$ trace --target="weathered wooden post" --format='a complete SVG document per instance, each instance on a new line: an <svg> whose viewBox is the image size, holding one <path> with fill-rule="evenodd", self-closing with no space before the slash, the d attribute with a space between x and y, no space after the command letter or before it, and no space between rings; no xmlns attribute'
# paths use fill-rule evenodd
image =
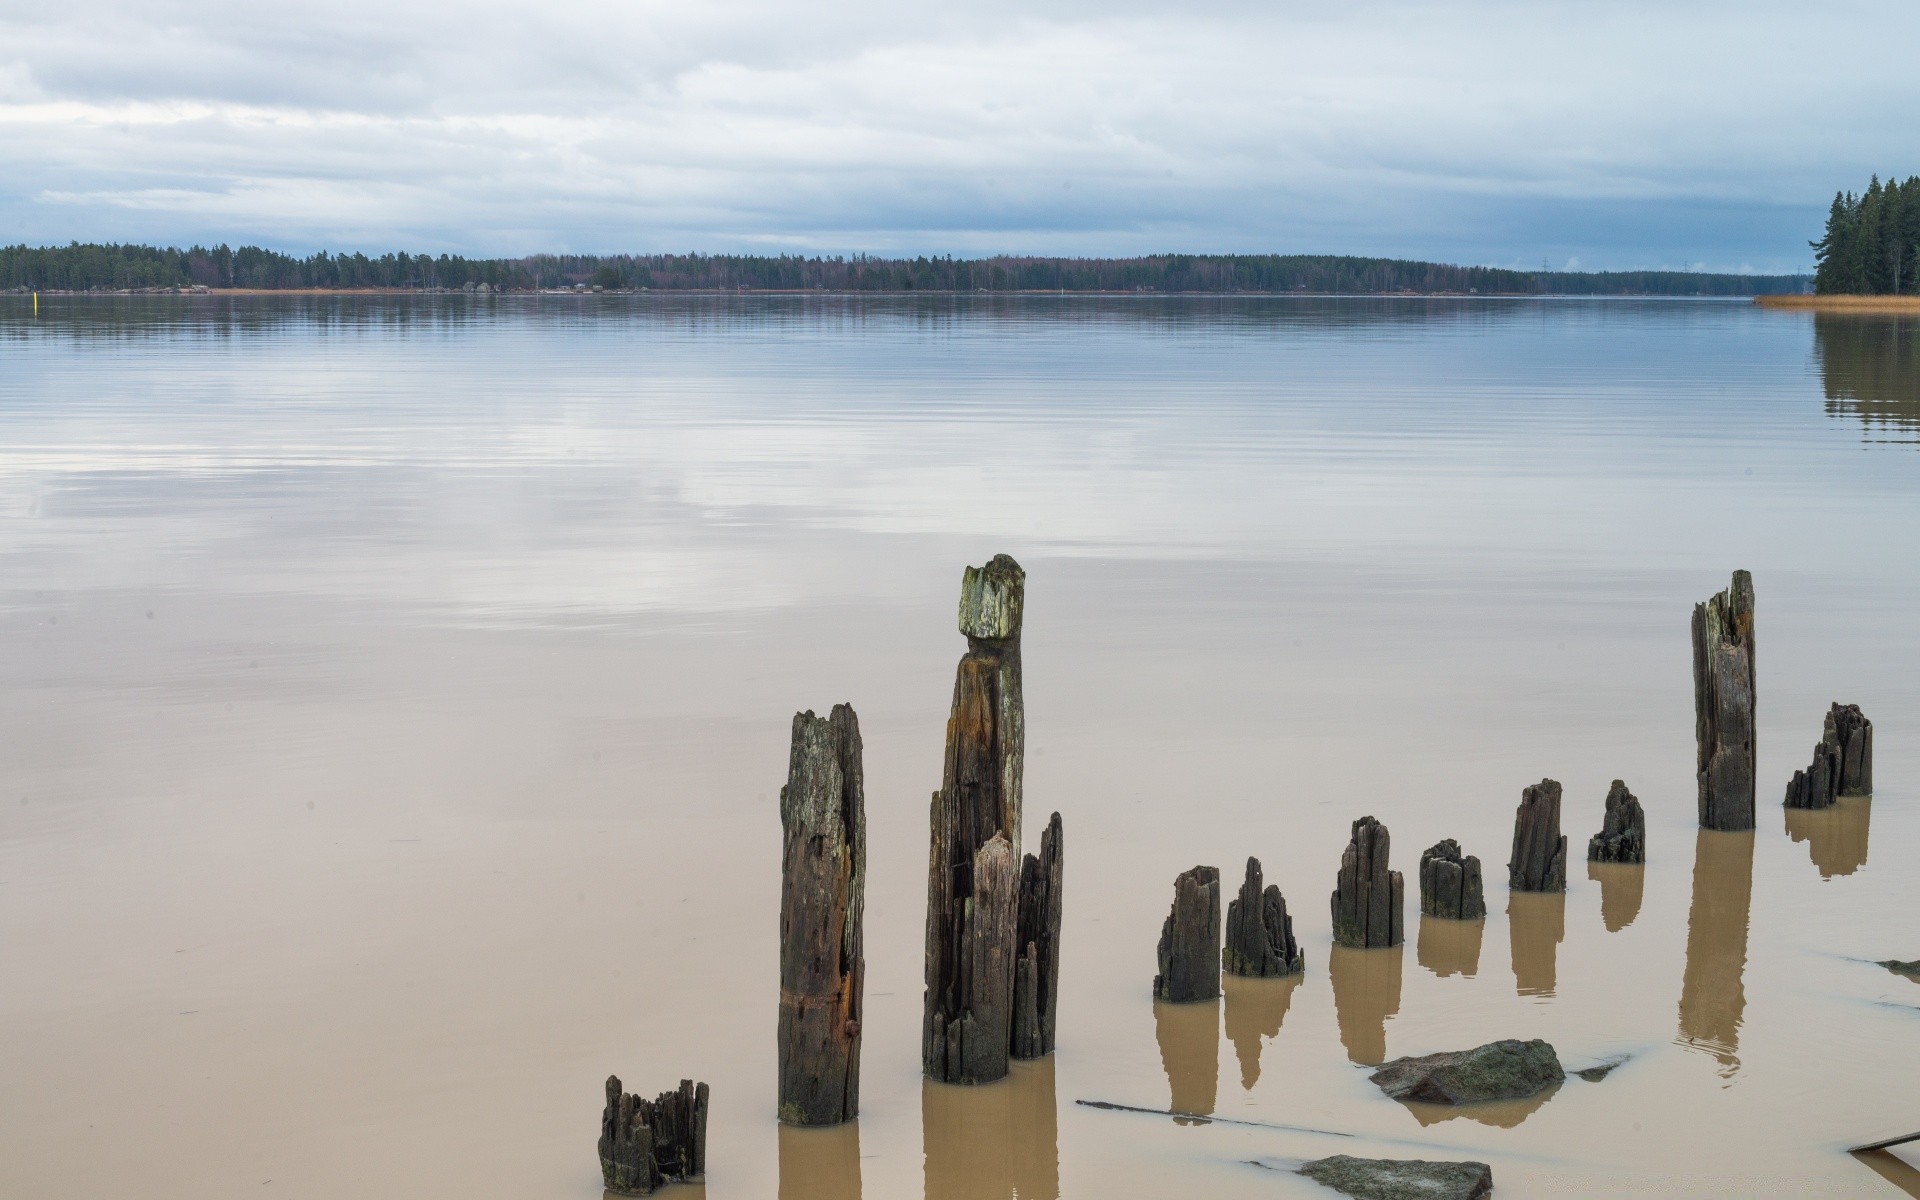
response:
<svg viewBox="0 0 1920 1200"><path fill-rule="evenodd" d="M1245 876L1236 899L1228 904L1222 966L1230 974L1251 977L1281 977L1301 973L1304 968L1304 957L1297 944L1283 896L1276 885L1263 885L1262 866L1257 858L1248 857Z"/></svg>
<svg viewBox="0 0 1920 1200"><path fill-rule="evenodd" d="M1857 705L1842 705L1836 702L1832 705L1825 722L1839 748L1839 771L1838 793L1844 796L1868 795L1872 793L1872 725Z"/></svg>
<svg viewBox="0 0 1920 1200"><path fill-rule="evenodd" d="M959 1083L989 1082L1007 1075L1011 1032L1017 933L1024 729L1020 650L1025 574L1012 558L1000 554L984 567L965 569L957 622L969 645L959 664L947 734L942 786L932 799L923 1035L923 1070L928 1079Z"/></svg>
<svg viewBox="0 0 1920 1200"><path fill-rule="evenodd" d="M1751 575L1743 570L1734 572L1729 588L1693 609L1692 630L1695 695L1699 822L1702 828L1749 831L1755 825L1755 696L1754 593Z"/></svg>
<svg viewBox="0 0 1920 1200"><path fill-rule="evenodd" d="M605 1189L619 1194L648 1195L666 1183L699 1179L704 1175L706 1130L709 1093L708 1084L683 1080L676 1091L665 1092L652 1101L624 1092L618 1076L609 1076L605 1084L606 1100L598 1146Z"/></svg>
<svg viewBox="0 0 1920 1200"><path fill-rule="evenodd" d="M1388 870L1390 839L1387 828L1369 815L1353 822L1350 841L1342 856L1336 887L1331 896L1333 933L1337 944L1358 948L1395 946L1403 941L1404 888L1401 872Z"/></svg>
<svg viewBox="0 0 1920 1200"><path fill-rule="evenodd" d="M1839 749L1829 725L1826 735L1815 745L1811 762L1808 768L1796 770L1786 786L1784 805L1789 808L1808 809L1825 809L1835 804L1838 797Z"/></svg>
<svg viewBox="0 0 1920 1200"><path fill-rule="evenodd" d="M1419 873L1421 910L1424 915L1457 920L1476 920L1486 916L1480 860L1475 856L1464 855L1455 839L1445 839L1426 850L1421 856Z"/></svg>
<svg viewBox="0 0 1920 1200"><path fill-rule="evenodd" d="M1220 878L1218 868L1198 865L1176 877L1174 902L1163 926L1157 949L1158 972L1152 988L1156 999L1179 1003L1218 999L1220 994L1221 932Z"/></svg>
<svg viewBox="0 0 1920 1200"><path fill-rule="evenodd" d="M833 1125L858 1115L864 970L863 939L865 841L862 746L856 713L842 703L826 719L807 712L794 715L788 781L780 794L783 840L781 932L781 986L778 1024L779 1120L793 1125Z"/></svg>
<svg viewBox="0 0 1920 1200"><path fill-rule="evenodd" d="M1059 963L1059 945L1062 911L1063 827L1056 811L1042 835L1042 854L1023 858L1018 902L1011 1054L1016 1059L1038 1059L1054 1051L1055 1041Z"/></svg>
<svg viewBox="0 0 1920 1200"><path fill-rule="evenodd" d="M1622 780L1615 779L1612 783L1606 799L1602 830L1590 839L1588 861L1598 863L1645 864L1646 856L1644 810Z"/></svg>
<svg viewBox="0 0 1920 1200"><path fill-rule="evenodd" d="M1526 787L1516 813L1513 847L1509 864L1509 885L1511 890L1535 892L1560 892L1565 890L1567 838L1561 833L1561 784L1544 778L1539 784Z"/></svg>

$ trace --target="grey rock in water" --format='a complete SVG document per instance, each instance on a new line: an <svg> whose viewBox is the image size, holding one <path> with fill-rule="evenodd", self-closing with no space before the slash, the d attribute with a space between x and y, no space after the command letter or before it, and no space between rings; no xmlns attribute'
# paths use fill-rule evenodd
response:
<svg viewBox="0 0 1920 1200"><path fill-rule="evenodd" d="M699 1179L704 1175L709 1085L684 1079L677 1090L664 1093L652 1101L624 1092L618 1076L610 1076L605 1083L606 1101L598 1146L606 1191L630 1195L651 1194L667 1183Z"/></svg>
<svg viewBox="0 0 1920 1200"><path fill-rule="evenodd" d="M1442 1104L1461 1104L1525 1098L1563 1081L1566 1075L1551 1044L1539 1039L1524 1041L1508 1039L1482 1045L1470 1050L1401 1058L1383 1064L1369 1079L1394 1099Z"/></svg>
<svg viewBox="0 0 1920 1200"><path fill-rule="evenodd" d="M1327 1187L1360 1200L1476 1200L1492 1193L1491 1166L1477 1161L1443 1161L1370 1159L1337 1155L1304 1163L1298 1172Z"/></svg>
<svg viewBox="0 0 1920 1200"><path fill-rule="evenodd" d="M1623 1055L1605 1060L1592 1066L1572 1072L1585 1081L1591 1083L1599 1083L1616 1069L1627 1061L1630 1056Z"/></svg>
<svg viewBox="0 0 1920 1200"><path fill-rule="evenodd" d="M1643 864L1646 860L1645 816L1641 804L1621 780L1616 779L1612 783L1605 801L1605 813L1602 830L1590 839L1588 858L1589 862Z"/></svg>
<svg viewBox="0 0 1920 1200"><path fill-rule="evenodd" d="M1920 980L1920 960L1911 961L1889 960L1882 960L1878 964L1893 972L1908 976Z"/></svg>
<svg viewBox="0 0 1920 1200"><path fill-rule="evenodd" d="M1358 948L1389 947L1403 942L1404 887L1401 873L1389 869L1390 836L1386 827L1369 815L1354 821L1349 844L1344 852L1331 902L1334 937L1339 944Z"/></svg>
<svg viewBox="0 0 1920 1200"><path fill-rule="evenodd" d="M1734 571L1729 588L1694 608L1692 620L1693 668L1695 685L1698 811L1701 828L1742 831L1755 828L1755 735L1754 590L1750 572Z"/></svg>
<svg viewBox="0 0 1920 1200"><path fill-rule="evenodd" d="M1300 973L1304 968L1304 957L1293 935L1291 920L1281 893L1276 885L1263 885L1262 867L1257 857L1247 859L1246 874L1236 899L1228 903L1222 966L1230 974L1249 977L1282 977Z"/></svg>
<svg viewBox="0 0 1920 1200"><path fill-rule="evenodd" d="M1453 839L1445 839L1427 850L1421 856L1419 873L1421 910L1423 914L1448 919L1473 920L1486 916L1480 861L1476 856L1463 856L1459 844Z"/></svg>
<svg viewBox="0 0 1920 1200"><path fill-rule="evenodd" d="M1567 839L1561 832L1562 785L1551 779L1544 779L1538 784L1525 787L1516 814L1512 852L1509 863L1509 885L1512 890L1534 892L1563 892L1566 887L1566 861Z"/></svg>
<svg viewBox="0 0 1920 1200"><path fill-rule="evenodd" d="M1176 877L1175 898L1161 934L1157 950L1158 971L1152 989L1156 999L1180 1003L1218 999L1220 994L1221 942L1220 875L1217 867L1197 866Z"/></svg>

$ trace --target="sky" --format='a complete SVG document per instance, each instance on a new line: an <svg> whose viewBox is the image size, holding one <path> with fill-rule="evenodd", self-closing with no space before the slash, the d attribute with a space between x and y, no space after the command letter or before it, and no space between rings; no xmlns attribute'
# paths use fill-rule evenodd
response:
<svg viewBox="0 0 1920 1200"><path fill-rule="evenodd" d="M132 241L509 255L544 251L1119 255L1156 252L1346 253L1554 269L1807 270L1833 192L1920 168L1920 5L1907 0L1597 0L1140 3L1135 0L988 0L938 5L899 0L626 0L620 3L350 0L294 6L241 0L0 0L0 242Z"/></svg>

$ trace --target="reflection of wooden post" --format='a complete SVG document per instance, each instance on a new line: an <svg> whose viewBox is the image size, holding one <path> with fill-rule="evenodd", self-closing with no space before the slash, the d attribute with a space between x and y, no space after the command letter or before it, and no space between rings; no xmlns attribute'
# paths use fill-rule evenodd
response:
<svg viewBox="0 0 1920 1200"><path fill-rule="evenodd" d="M1169 1108L1172 1112L1204 1117L1213 1113L1217 1099L1221 1013L1219 1003L1179 1004L1156 1002L1154 1008L1156 1039L1169 1085ZM1189 1124L1195 1122L1176 1117L1178 1123Z"/></svg>
<svg viewBox="0 0 1920 1200"><path fill-rule="evenodd" d="M704 1175L705 1145L709 1090L706 1084L683 1079L678 1090L664 1093L652 1101L623 1092L620 1079L611 1075L606 1082L606 1105L603 1112L599 1150L605 1189L622 1194L650 1194L666 1183L700 1178Z"/></svg>
<svg viewBox="0 0 1920 1200"><path fill-rule="evenodd" d="M1062 915L1063 833L1061 818L1056 811L1043 834L1041 855L1023 857L1018 904L1011 1054L1016 1059L1034 1059L1050 1054L1055 1046L1060 935Z"/></svg>
<svg viewBox="0 0 1920 1200"><path fill-rule="evenodd" d="M809 711L794 716L788 784L780 791L783 834L783 883L781 917L781 994L778 1025L779 1119L796 1125L830 1125L854 1118L858 1112L862 1001L864 967L862 938L865 844L862 751L857 716L843 703L822 720Z"/></svg>
<svg viewBox="0 0 1920 1200"><path fill-rule="evenodd" d="M1754 591L1750 573L1736 570L1728 589L1694 608L1692 626L1696 714L1697 773L1699 823L1704 829L1749 830L1755 827L1755 726L1756 692L1754 631Z"/></svg>
<svg viewBox="0 0 1920 1200"><path fill-rule="evenodd" d="M1190 1002L1216 999L1220 993L1221 906L1218 868L1198 865L1176 877L1175 898L1161 934L1157 952L1159 971L1154 980L1153 993L1156 999L1174 1002Z"/></svg>
<svg viewBox="0 0 1920 1200"><path fill-rule="evenodd" d="M1011 1043L1016 938L1024 726L1019 639L1024 600L1024 571L1004 554L982 568L966 568L958 624L970 647L959 663L947 739L942 788L932 797L922 1066L927 1077L944 1082L984 1083L1005 1076Z"/></svg>
<svg viewBox="0 0 1920 1200"><path fill-rule="evenodd" d="M1608 932L1616 932L1630 925L1639 913L1643 897L1645 873L1640 864L1589 862L1588 878L1600 884L1602 918Z"/></svg>
<svg viewBox="0 0 1920 1200"><path fill-rule="evenodd" d="M1338 944L1355 947L1386 947L1400 944L1403 939L1404 890L1401 873L1389 869L1390 836L1387 829L1370 815L1354 821L1349 844L1344 852L1331 902L1334 937Z"/></svg>
<svg viewBox="0 0 1920 1200"><path fill-rule="evenodd" d="M1257 857L1247 859L1246 874L1236 899L1228 903L1223 958L1224 969L1230 974L1253 977L1280 977L1298 974L1304 970L1304 959L1293 934L1291 922L1282 894L1276 885L1263 886L1262 867Z"/></svg>
<svg viewBox="0 0 1920 1200"><path fill-rule="evenodd" d="M1332 984L1340 1038L1351 1062L1376 1066L1387 1059L1386 1023L1398 1014L1401 998L1403 948L1364 950L1335 945L1328 954L1328 969Z"/></svg>
<svg viewBox="0 0 1920 1200"><path fill-rule="evenodd" d="M1439 978L1456 974L1473 977L1477 971L1485 924L1484 920L1466 920L1423 917L1419 924L1417 936L1417 962Z"/></svg>
<svg viewBox="0 0 1920 1200"><path fill-rule="evenodd" d="M1459 920L1478 920L1486 915L1480 862L1476 856L1464 855L1455 839L1445 839L1422 853L1419 870L1421 911L1424 915Z"/></svg>
<svg viewBox="0 0 1920 1200"><path fill-rule="evenodd" d="M1512 852L1509 863L1509 885L1512 890L1535 892L1563 892L1566 886L1565 874L1567 839L1561 832L1561 784L1544 778L1540 784L1526 787L1517 810Z"/></svg>
<svg viewBox="0 0 1920 1200"><path fill-rule="evenodd" d="M1701 830L1697 836L1683 984L1679 1005L1679 1032L1683 1044L1706 1050L1722 1064L1724 1077L1738 1070L1738 1033L1745 1010L1744 977L1752 887L1754 834Z"/></svg>
<svg viewBox="0 0 1920 1200"><path fill-rule="evenodd" d="M1014 1196L1039 1200L1059 1200L1059 1157L1053 1060L1013 1064L1006 1082L994 1087L962 1088L926 1081L921 1084L925 1200L976 1200Z"/></svg>
<svg viewBox="0 0 1920 1200"><path fill-rule="evenodd" d="M1639 802L1627 788L1623 781L1615 779L1606 798L1602 831L1590 838L1588 862L1642 864L1646 861L1644 812Z"/></svg>
<svg viewBox="0 0 1920 1200"><path fill-rule="evenodd" d="M1537 894L1516 892L1509 895L1508 912L1511 963L1518 995L1524 996L1551 996L1555 993L1557 974L1557 947L1564 940L1566 899L1564 892Z"/></svg>
<svg viewBox="0 0 1920 1200"><path fill-rule="evenodd" d="M848 1122L836 1127L811 1129L782 1125L778 1130L778 1200L861 1200L862 1187L859 1122Z"/></svg>
<svg viewBox="0 0 1920 1200"><path fill-rule="evenodd" d="M1277 978L1249 978L1230 975L1223 978L1225 1033L1236 1049L1243 1089L1251 1091L1259 1077L1263 1040L1277 1037L1289 1007L1292 996L1302 979L1299 974Z"/></svg>

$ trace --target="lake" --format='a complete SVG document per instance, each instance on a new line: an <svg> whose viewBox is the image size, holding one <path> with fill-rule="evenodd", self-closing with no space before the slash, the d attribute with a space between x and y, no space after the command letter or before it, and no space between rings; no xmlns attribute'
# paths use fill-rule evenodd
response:
<svg viewBox="0 0 1920 1200"><path fill-rule="evenodd" d="M1874 962L1919 957L1920 321L1765 312L1739 302L1245 298L658 297L113 299L0 296L0 1196L572 1198L600 1193L594 1145L607 1074L650 1096L690 1076L713 1086L706 1195L791 1200L1327 1196L1285 1168L1330 1153L1488 1161L1501 1196L1896 1194L1904 1163L1861 1164L1844 1147L1920 1129L1920 987ZM953 685L960 572L1000 551L1026 567L1027 843L1057 809L1067 840L1059 1052L979 1089L922 1083L919 1041L928 818ZM834 1132L783 1130L774 1121L780 817L791 716L849 701L862 717L869 831L862 1118ZM1696 830L1689 615L1741 567L1757 592L1759 828L1749 836ZM1155 946L1179 871L1214 864L1232 893L1251 854L1285 893L1307 963L1298 982L1231 981L1220 1004L1155 1007ZM1353 820L1383 820L1412 892L1421 849L1449 836L1486 864L1485 927L1422 923L1410 895L1404 947L1334 952L1327 897ZM1505 1038L1547 1038L1570 1068L1630 1055L1605 1081L1447 1119L1384 1099L1359 1065ZM1860 703L1876 726L1878 794L1817 813L1779 807L1832 701ZM1522 786L1561 780L1572 876L1565 897L1508 896L1503 868ZM1592 873L1581 859L1615 777L1647 807L1648 867ZM1211 1115L1251 1125L1091 1108L1079 1099Z"/></svg>

